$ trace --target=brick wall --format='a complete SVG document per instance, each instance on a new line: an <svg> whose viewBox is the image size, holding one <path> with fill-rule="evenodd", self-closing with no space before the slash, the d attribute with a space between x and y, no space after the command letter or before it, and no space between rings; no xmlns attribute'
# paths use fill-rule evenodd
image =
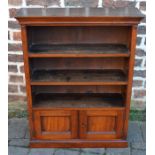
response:
<svg viewBox="0 0 155 155"><path fill-rule="evenodd" d="M8 73L9 87L8 85L9 91L9 102L16 101L25 101L26 99L25 84L23 64L23 54L21 44L21 38L20 27L14 17L17 10L23 7L29 8L29 7L33 8L34 7L42 7L46 4L43 2L47 1L48 5L48 7L102 7L106 6L111 7L124 7L127 5L135 5L139 10L140 8L141 12L145 14L146 8L146 4L145 0L135 0L134 2L121 0L66 0L10 0L8 1L9 5L9 9L8 30ZM132 96L132 105L131 103L132 108L137 109L145 109L145 96L146 88L145 90L146 81L145 77L146 75L145 70L146 72L146 47L145 49L146 41L146 34L145 36L146 27L145 18L139 25L138 27L137 44L135 67Z"/></svg>

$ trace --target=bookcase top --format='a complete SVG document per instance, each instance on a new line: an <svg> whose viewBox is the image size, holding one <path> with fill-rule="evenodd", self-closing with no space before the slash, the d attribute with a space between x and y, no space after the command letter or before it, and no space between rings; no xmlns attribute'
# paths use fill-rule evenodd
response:
<svg viewBox="0 0 155 155"><path fill-rule="evenodd" d="M72 21L77 19L86 20L87 23L87 19L91 20L92 19L96 19L97 22L101 21L102 19L102 22L112 21L114 22L118 20L119 18L119 21L123 19L128 20L134 20L134 22L138 23L144 16L137 8L133 7L129 6L131 7L117 8L106 8L108 7L100 8L23 8L18 11L16 15L16 19L18 19L20 23L23 23L23 20L28 22L32 21L34 24L34 20L33 19L40 21L41 22L45 22L40 20L45 19L43 20L52 19L53 22L55 18L56 19L62 19L62 23L63 21L63 19L72 19Z"/></svg>
<svg viewBox="0 0 155 155"><path fill-rule="evenodd" d="M109 8L105 7L107 8L24 8L20 9L18 13L17 12L17 17L95 17L93 16L98 17L104 16L107 17L118 17L116 16L123 17L143 17L143 15L137 8L133 7L114 8Z"/></svg>

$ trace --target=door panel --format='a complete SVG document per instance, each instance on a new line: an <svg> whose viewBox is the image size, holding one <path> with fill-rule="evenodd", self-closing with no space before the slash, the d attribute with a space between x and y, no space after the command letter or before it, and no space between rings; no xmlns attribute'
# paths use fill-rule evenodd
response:
<svg viewBox="0 0 155 155"><path fill-rule="evenodd" d="M85 139L106 139L117 139L121 138L122 134L123 126L123 111L121 110L104 110L100 111L94 110L90 110L86 111L80 111L80 138Z"/></svg>
<svg viewBox="0 0 155 155"><path fill-rule="evenodd" d="M45 139L49 140L56 139L68 139L77 138L77 125L78 121L77 116L77 111L71 111L55 110L51 110L49 111L35 111L34 114L35 133L35 137L39 139Z"/></svg>
<svg viewBox="0 0 155 155"><path fill-rule="evenodd" d="M115 117L112 117L108 116L110 117L106 116L108 117L104 116L106 117L100 116L88 116L88 131L93 132L97 132L95 131L102 132L111 132L115 130ZM96 123L96 122L102 122L97 124Z"/></svg>
<svg viewBox="0 0 155 155"><path fill-rule="evenodd" d="M61 117L56 116L50 117L52 116L41 116L41 121L42 131L45 132L66 132L70 130L70 119L67 115L66 117L64 116L59 116Z"/></svg>

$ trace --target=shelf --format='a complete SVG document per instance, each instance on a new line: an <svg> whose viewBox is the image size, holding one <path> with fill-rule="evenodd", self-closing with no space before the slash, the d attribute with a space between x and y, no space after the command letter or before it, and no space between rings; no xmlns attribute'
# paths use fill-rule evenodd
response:
<svg viewBox="0 0 155 155"><path fill-rule="evenodd" d="M31 77L32 77L31 85L103 85L126 85L127 83L127 81L125 73L121 70L37 70L35 71L34 71Z"/></svg>
<svg viewBox="0 0 155 155"><path fill-rule="evenodd" d="M118 44L65 44L56 45L44 44L35 44L30 47L29 57L67 57L129 57L129 52L128 48L124 45Z"/></svg>
<svg viewBox="0 0 155 155"><path fill-rule="evenodd" d="M96 94L91 93L89 94L76 94L72 93L64 94L59 93L55 94L49 94L39 93L34 96L33 108L35 109L42 108L102 108L100 107L107 108L122 108L123 106L123 100L124 100L121 94L104 94L100 93Z"/></svg>

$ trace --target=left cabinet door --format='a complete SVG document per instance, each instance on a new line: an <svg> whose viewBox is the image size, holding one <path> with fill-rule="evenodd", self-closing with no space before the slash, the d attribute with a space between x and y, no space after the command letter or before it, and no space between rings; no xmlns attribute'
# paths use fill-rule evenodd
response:
<svg viewBox="0 0 155 155"><path fill-rule="evenodd" d="M77 123L78 125L77 111L71 110L72 111L62 110L37 110L39 111L34 111L34 137L41 140L47 140L66 139L70 139L77 138Z"/></svg>

